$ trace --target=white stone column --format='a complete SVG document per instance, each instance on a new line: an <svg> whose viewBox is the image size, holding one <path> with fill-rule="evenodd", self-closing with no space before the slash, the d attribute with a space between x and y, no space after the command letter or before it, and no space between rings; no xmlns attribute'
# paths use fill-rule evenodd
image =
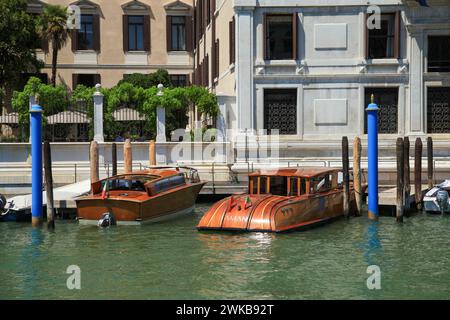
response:
<svg viewBox="0 0 450 320"><path fill-rule="evenodd" d="M219 94L218 93L217 97L219 108L219 113L217 116L216 125L217 131L218 129L217 136L217 138L216 136L218 142L226 141L227 138L226 133L228 128L227 123L227 97Z"/></svg>
<svg viewBox="0 0 450 320"><path fill-rule="evenodd" d="M424 43L423 30L415 30L411 31L410 62L410 95L409 130L405 134L423 134L425 129L424 126L424 100L423 67L423 49Z"/></svg>
<svg viewBox="0 0 450 320"><path fill-rule="evenodd" d="M165 125L165 108L161 106L158 106L156 111L157 125L157 134L156 141L159 142L166 142Z"/></svg>
<svg viewBox="0 0 450 320"><path fill-rule="evenodd" d="M159 142L166 142L165 113L165 108L162 106L158 106L156 111L156 115L157 125L156 123L157 130L157 134L156 141ZM158 96L162 96L163 94L163 88L164 88L162 84L158 84L158 90L159 90L157 94Z"/></svg>
<svg viewBox="0 0 450 320"><path fill-rule="evenodd" d="M237 123L238 129L254 129L254 85L253 81L254 55L254 39L253 16L255 1L247 1L243 7L235 7L236 15L236 84L237 106Z"/></svg>
<svg viewBox="0 0 450 320"><path fill-rule="evenodd" d="M194 129L198 129L201 128L201 121L198 120L199 116L198 118L198 107L196 106L194 106Z"/></svg>
<svg viewBox="0 0 450 320"><path fill-rule="evenodd" d="M165 108L162 106L158 106L156 112L156 122L157 120L156 126L157 130L156 143L155 150L156 148L156 161L158 165L163 165L167 164L166 147L165 143L166 141L166 127L165 123L166 119L165 114ZM164 86L162 84L158 84L158 91L157 96L163 96L163 90Z"/></svg>
<svg viewBox="0 0 450 320"><path fill-rule="evenodd" d="M103 95L100 91L101 86L100 84L96 84L95 89L96 87L96 91L93 96L94 104L94 140L98 142L104 142L103 125Z"/></svg>

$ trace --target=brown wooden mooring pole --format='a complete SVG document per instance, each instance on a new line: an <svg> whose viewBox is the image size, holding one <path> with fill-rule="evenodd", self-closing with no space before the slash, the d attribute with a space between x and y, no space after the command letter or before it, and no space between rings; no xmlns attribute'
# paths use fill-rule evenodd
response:
<svg viewBox="0 0 450 320"><path fill-rule="evenodd" d="M111 156L112 162L112 176L113 176L117 175L117 147L116 143L112 143L112 152Z"/></svg>
<svg viewBox="0 0 450 320"><path fill-rule="evenodd" d="M422 189L421 191L422 177L422 142L420 138L417 138L415 142L415 156L414 175L415 197L416 208L419 210L421 209L421 195Z"/></svg>
<svg viewBox="0 0 450 320"><path fill-rule="evenodd" d="M155 142L154 140L150 140L149 145L149 165L151 166L155 166L156 164L156 157L155 146Z"/></svg>
<svg viewBox="0 0 450 320"><path fill-rule="evenodd" d="M362 214L362 195L361 172L361 150L362 152L361 143L361 139L357 136L354 141L353 150L353 181L355 193L356 207L356 215L359 216Z"/></svg>
<svg viewBox="0 0 450 320"><path fill-rule="evenodd" d="M428 189L434 188L433 187L434 183L433 174L434 176L433 159L433 142L431 137L428 137L427 140L427 160L428 164L427 168L428 172Z"/></svg>
<svg viewBox="0 0 450 320"><path fill-rule="evenodd" d="M345 135L343 138L342 136L342 157L343 177L343 181L344 201L343 206L344 216L348 217L349 215L349 203L350 199L349 190L350 189L349 182L349 158L348 139Z"/></svg>
<svg viewBox="0 0 450 320"><path fill-rule="evenodd" d="M396 218L397 222L403 222L404 206L404 143L403 139L399 137L397 140L396 145L397 167L397 188L396 211Z"/></svg>
<svg viewBox="0 0 450 320"><path fill-rule="evenodd" d="M92 141L90 147L90 171L91 183L93 183L99 181L99 160L98 149L98 145L97 141Z"/></svg>
<svg viewBox="0 0 450 320"><path fill-rule="evenodd" d="M410 172L410 164L409 160L410 154L410 144L409 137L405 137L404 140L404 196L405 210L409 210L410 208L410 195L411 191Z"/></svg>
<svg viewBox="0 0 450 320"><path fill-rule="evenodd" d="M125 143L124 144L124 153L123 151L124 157L124 172L127 173L131 173L132 171L132 148L130 139L126 139Z"/></svg>
<svg viewBox="0 0 450 320"><path fill-rule="evenodd" d="M45 184L46 196L46 204L47 226L49 230L54 230L55 226L54 221L54 212L53 185L52 172L51 153L51 149L49 141L44 141L44 152L43 156L44 160Z"/></svg>

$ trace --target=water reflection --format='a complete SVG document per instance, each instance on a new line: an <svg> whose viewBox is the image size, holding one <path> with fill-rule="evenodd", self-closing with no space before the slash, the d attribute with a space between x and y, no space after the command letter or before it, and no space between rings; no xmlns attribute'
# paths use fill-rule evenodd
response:
<svg viewBox="0 0 450 320"><path fill-rule="evenodd" d="M371 221L367 226L366 230L365 239L365 245L364 258L368 265L377 265L376 259L377 255L382 251L382 247L379 236L379 221Z"/></svg>
<svg viewBox="0 0 450 320"><path fill-rule="evenodd" d="M28 225L0 222L0 239L3 244L0 248L0 298L40 298L51 299L60 298L172 299L273 299L286 298L317 299L404 298L441 298L450 296L450 256L448 252L450 220L420 215L408 218L401 226L389 217L380 217L380 222L373 222L363 217L335 222L326 226L306 231L285 234L251 233L198 232L195 228L206 206L194 215L168 222L137 227L123 227L100 229L94 226L81 226L74 222L57 221L56 232L48 233L46 229L33 229ZM366 267L374 264L380 266L383 273L382 290L368 290L366 284L367 276ZM67 265L78 264L82 271L82 290L66 290Z"/></svg>
<svg viewBox="0 0 450 320"><path fill-rule="evenodd" d="M237 292L252 292L255 287L259 287L261 283L267 281L267 276L271 271L270 265L276 258L276 254L274 251L273 244L276 239L276 235L268 233L254 232L249 233L207 232L199 232L197 238L201 243L203 255L201 260L202 268L208 269L208 278L217 281L216 285L210 288L204 288L200 291L203 296L212 296L217 295L217 287L221 288L223 294L230 294L227 298L235 298L234 294Z"/></svg>
<svg viewBox="0 0 450 320"><path fill-rule="evenodd" d="M39 269L39 264L38 260L41 255L41 245L43 242L45 236L40 228L31 228L30 239L30 244L24 247L22 255L20 261L20 266L24 268L23 271L23 278L22 287L25 294L27 298L33 297L37 291L38 282L37 280Z"/></svg>

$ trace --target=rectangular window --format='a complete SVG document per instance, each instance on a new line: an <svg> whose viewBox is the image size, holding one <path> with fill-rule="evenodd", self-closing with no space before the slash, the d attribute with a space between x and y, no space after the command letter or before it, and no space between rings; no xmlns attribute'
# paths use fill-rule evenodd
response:
<svg viewBox="0 0 450 320"><path fill-rule="evenodd" d="M46 39L39 38L35 38L34 40L33 38L33 43L31 49L39 49L44 51L48 51L48 41L44 40ZM40 14L38 13L28 13L33 16L33 19L37 19L34 21L37 21L38 18L39 20Z"/></svg>
<svg viewBox="0 0 450 320"><path fill-rule="evenodd" d="M296 177L289 177L290 185L290 189L288 193L289 196L297 196L299 192L298 187L298 178Z"/></svg>
<svg viewBox="0 0 450 320"><path fill-rule="evenodd" d="M187 75L170 75L170 79L173 86L176 87L183 87L187 86Z"/></svg>
<svg viewBox="0 0 450 320"><path fill-rule="evenodd" d="M91 15L81 14L80 28L77 33L77 50L93 50L94 48L94 34L93 19L93 15Z"/></svg>
<svg viewBox="0 0 450 320"><path fill-rule="evenodd" d="M427 87L427 133L450 133L450 87Z"/></svg>
<svg viewBox="0 0 450 320"><path fill-rule="evenodd" d="M233 16L233 18L229 23L229 63L231 64L235 63L235 19Z"/></svg>
<svg viewBox="0 0 450 320"><path fill-rule="evenodd" d="M171 16L170 19L170 51L186 51L186 17L182 16Z"/></svg>
<svg viewBox="0 0 450 320"><path fill-rule="evenodd" d="M270 178L270 193L274 195L286 196L288 192L287 187L287 177L279 176L273 176L271 177Z"/></svg>
<svg viewBox="0 0 450 320"><path fill-rule="evenodd" d="M375 28L367 30L367 58L372 59L395 58L399 58L400 42L399 43L400 23L400 12L392 13L381 14L380 28Z"/></svg>
<svg viewBox="0 0 450 320"><path fill-rule="evenodd" d="M279 134L297 134L297 89L264 89L264 129L267 129L269 135L271 130L275 129L279 130Z"/></svg>
<svg viewBox="0 0 450 320"><path fill-rule="evenodd" d="M266 194L267 192L267 177L265 176L260 176L260 183L259 181L260 186L259 193L262 194Z"/></svg>
<svg viewBox="0 0 450 320"><path fill-rule="evenodd" d="M73 91L78 85L83 85L90 88L95 87L96 83L101 83L101 78L99 74L73 74L72 77L72 87Z"/></svg>
<svg viewBox="0 0 450 320"><path fill-rule="evenodd" d="M264 15L264 35L265 57L266 60L275 60L296 59L296 52L297 18L297 14L290 15Z"/></svg>
<svg viewBox="0 0 450 320"><path fill-rule="evenodd" d="M428 39L428 58L427 56L428 64L428 72L450 72L450 36L429 36Z"/></svg>
<svg viewBox="0 0 450 320"><path fill-rule="evenodd" d="M365 88L365 108L371 101L371 95L374 94L374 99L380 110L378 112L378 132L385 134L394 134L398 133L398 88ZM367 134L367 118L364 112L364 133Z"/></svg>
<svg viewBox="0 0 450 320"><path fill-rule="evenodd" d="M48 75L45 73L21 73L13 89L18 91L22 91L24 87L27 83L29 81L30 77L36 77L40 79L44 84L48 84Z"/></svg>
<svg viewBox="0 0 450 320"><path fill-rule="evenodd" d="M212 64L213 62L212 69L212 79L214 82L214 79L219 77L220 73L220 60L219 56L220 50L219 39L216 39L215 43L213 44L212 45Z"/></svg>
<svg viewBox="0 0 450 320"><path fill-rule="evenodd" d="M144 51L144 16L128 16L128 51Z"/></svg>

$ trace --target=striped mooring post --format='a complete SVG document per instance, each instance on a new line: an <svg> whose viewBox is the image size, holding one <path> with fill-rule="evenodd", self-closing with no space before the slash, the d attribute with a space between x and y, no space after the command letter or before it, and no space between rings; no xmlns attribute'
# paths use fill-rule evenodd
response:
<svg viewBox="0 0 450 320"><path fill-rule="evenodd" d="M32 202L31 206L32 220L32 226L38 226L42 223L43 203L43 198L42 194L43 190L43 177L42 173L43 169L42 150L42 109L38 104L32 105L30 110L31 134L31 145L32 167Z"/></svg>
<svg viewBox="0 0 450 320"><path fill-rule="evenodd" d="M378 207L379 200L378 193L378 112L379 108L374 102L374 95L372 94L371 98L371 102L366 109L367 113L367 122L368 144L368 215L369 219L376 220L379 214Z"/></svg>

